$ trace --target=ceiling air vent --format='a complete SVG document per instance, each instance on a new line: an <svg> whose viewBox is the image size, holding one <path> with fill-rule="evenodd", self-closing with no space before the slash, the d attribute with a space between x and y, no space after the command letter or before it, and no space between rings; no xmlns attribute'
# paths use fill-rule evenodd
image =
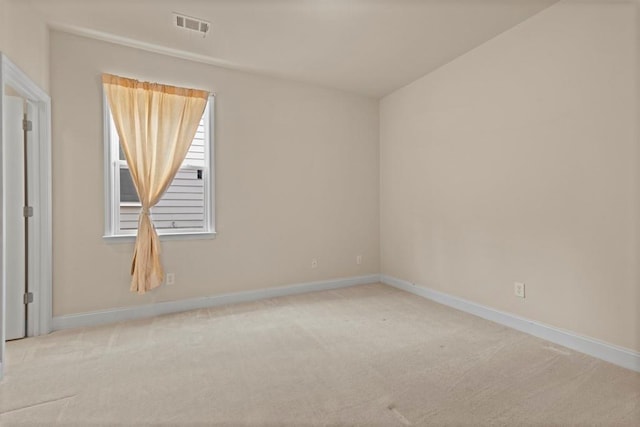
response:
<svg viewBox="0 0 640 427"><path fill-rule="evenodd" d="M182 28L188 30L199 32L204 38L210 29L210 23L206 21L196 18L191 17L177 13L174 13L174 23L177 27Z"/></svg>

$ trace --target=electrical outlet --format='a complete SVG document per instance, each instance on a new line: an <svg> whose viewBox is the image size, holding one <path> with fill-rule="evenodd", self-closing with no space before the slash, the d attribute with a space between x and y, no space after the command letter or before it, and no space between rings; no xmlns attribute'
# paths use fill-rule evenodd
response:
<svg viewBox="0 0 640 427"><path fill-rule="evenodd" d="M175 283L175 273L167 273L166 276L166 285L174 285Z"/></svg>
<svg viewBox="0 0 640 427"><path fill-rule="evenodd" d="M362 255L357 255L356 260L356 264L361 265L362 263Z"/></svg>
<svg viewBox="0 0 640 427"><path fill-rule="evenodd" d="M318 266L318 262L316 258L315 258L311 260L311 268L317 268Z"/></svg>
<svg viewBox="0 0 640 427"><path fill-rule="evenodd" d="M514 295L517 297L521 298L525 298L525 284L521 282L515 282L514 285Z"/></svg>

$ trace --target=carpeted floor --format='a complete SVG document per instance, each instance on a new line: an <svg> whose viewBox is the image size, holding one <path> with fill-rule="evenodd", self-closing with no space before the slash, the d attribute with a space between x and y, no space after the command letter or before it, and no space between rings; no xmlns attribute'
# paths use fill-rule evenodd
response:
<svg viewBox="0 0 640 427"><path fill-rule="evenodd" d="M81 330L55 332L51 335L7 343L8 358L5 381L0 386L0 425L177 425L281 426L526 425L640 425L640 375L550 343L380 284L375 284L196 311Z"/></svg>

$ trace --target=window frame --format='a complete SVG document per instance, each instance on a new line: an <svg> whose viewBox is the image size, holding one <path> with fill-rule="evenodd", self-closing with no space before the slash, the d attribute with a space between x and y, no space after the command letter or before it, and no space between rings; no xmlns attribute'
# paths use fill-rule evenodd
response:
<svg viewBox="0 0 640 427"><path fill-rule="evenodd" d="M114 143L117 139L117 131L113 120L106 95L103 91L103 134L104 156L104 233L103 238L107 240L126 241L134 241L138 230L120 230L120 168L127 168L126 161L119 158L119 142ZM158 229L157 233L161 240L186 239L209 239L215 237L215 144L215 94L210 93L203 115L205 119L205 163L205 167L184 162L180 169L203 169L204 215L204 227L200 229L193 228L173 229ZM128 206L141 206L139 202L123 202Z"/></svg>

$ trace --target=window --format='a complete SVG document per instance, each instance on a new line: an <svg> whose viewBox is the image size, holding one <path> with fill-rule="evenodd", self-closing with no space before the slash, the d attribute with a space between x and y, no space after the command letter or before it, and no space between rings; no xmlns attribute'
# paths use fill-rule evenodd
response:
<svg viewBox="0 0 640 427"><path fill-rule="evenodd" d="M214 233L213 208L213 141L214 97L210 96L195 136L187 154L174 180L156 206L151 209L151 217L159 235L210 235ZM106 194L105 237L135 236L141 207L124 155L120 147L118 134L105 98L105 156Z"/></svg>

